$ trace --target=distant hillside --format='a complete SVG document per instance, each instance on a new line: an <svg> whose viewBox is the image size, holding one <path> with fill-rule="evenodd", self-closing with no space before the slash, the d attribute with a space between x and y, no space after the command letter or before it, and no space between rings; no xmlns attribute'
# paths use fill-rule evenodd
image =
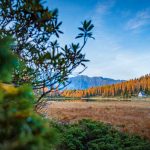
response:
<svg viewBox="0 0 150 150"><path fill-rule="evenodd" d="M89 77L84 75L80 75L80 76L70 78L71 84L67 86L67 89L86 89L92 87L98 86L109 85L119 83L124 81L122 80L116 80L108 78L98 77Z"/></svg>
<svg viewBox="0 0 150 150"><path fill-rule="evenodd" d="M147 94L145 95L150 95L150 74L143 76L139 78L123 82L114 84L112 85L99 86L90 88L83 90L67 90L62 93L62 96L69 97L81 97L98 96L110 97L117 96L126 97L137 96L140 91L143 91Z"/></svg>

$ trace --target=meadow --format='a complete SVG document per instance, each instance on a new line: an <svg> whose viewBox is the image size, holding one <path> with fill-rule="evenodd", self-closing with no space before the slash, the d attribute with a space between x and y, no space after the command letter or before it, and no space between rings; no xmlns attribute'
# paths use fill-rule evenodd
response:
<svg viewBox="0 0 150 150"><path fill-rule="evenodd" d="M111 125L116 129L122 132L130 133L133 134L138 135L142 137L147 138L150 140L150 102L142 101L111 101L91 102L86 102L75 100L74 101L56 102L50 102L52 101L47 102L45 106L41 109L38 111L43 114L48 118L56 120L64 124L75 123L82 119L90 119L106 123L107 124Z"/></svg>

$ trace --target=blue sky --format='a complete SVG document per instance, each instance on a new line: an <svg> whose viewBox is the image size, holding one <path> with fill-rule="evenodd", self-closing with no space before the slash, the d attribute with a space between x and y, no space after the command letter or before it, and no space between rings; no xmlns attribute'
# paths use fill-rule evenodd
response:
<svg viewBox="0 0 150 150"><path fill-rule="evenodd" d="M73 42L75 41L74 38L78 33L77 27L79 27L81 22L86 19L89 20L90 18L95 26L93 33L96 40L89 40L86 46L83 51L84 54L85 52L87 57L91 61L87 63L88 67L85 72L83 72L84 75L93 76L99 76L108 77L116 79L131 79L146 74L150 73L150 0L47 0L47 6L51 9L58 8L59 12L59 20L63 22L62 29L64 33L60 38L60 43L63 44ZM74 74L75 75L78 70L78 68Z"/></svg>

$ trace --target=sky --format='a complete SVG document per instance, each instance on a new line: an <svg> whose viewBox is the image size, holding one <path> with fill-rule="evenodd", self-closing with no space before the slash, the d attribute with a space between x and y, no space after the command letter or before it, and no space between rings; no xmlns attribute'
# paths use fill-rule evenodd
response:
<svg viewBox="0 0 150 150"><path fill-rule="evenodd" d="M94 27L93 33L95 40L90 39L82 52L86 54L86 58L90 60L87 64L88 68L82 73L83 75L94 76L99 76L111 78L116 79L122 79L126 80L135 78L150 73L150 0L47 0L46 5L51 9L58 8L59 12L59 16L58 19L63 22L61 29L64 33L64 34L60 36L60 40L59 40L62 45L71 43L72 42L78 42L73 38L79 33L78 28L83 20L92 20ZM76 73L80 68L75 71L73 75L76 75Z"/></svg>

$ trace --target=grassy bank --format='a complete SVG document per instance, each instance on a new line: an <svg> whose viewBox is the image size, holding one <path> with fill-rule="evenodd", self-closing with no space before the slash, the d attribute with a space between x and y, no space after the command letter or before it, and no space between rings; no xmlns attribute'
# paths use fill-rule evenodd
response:
<svg viewBox="0 0 150 150"><path fill-rule="evenodd" d="M74 101L72 102L47 102L47 105L40 109L39 112L46 115L47 118L52 118L61 122L68 123L73 123L83 119L86 118L102 122L108 123L112 125L119 130L124 131L122 132L134 133L139 135L150 139L150 109L150 103L148 102L138 101L108 101L92 102L88 102Z"/></svg>

